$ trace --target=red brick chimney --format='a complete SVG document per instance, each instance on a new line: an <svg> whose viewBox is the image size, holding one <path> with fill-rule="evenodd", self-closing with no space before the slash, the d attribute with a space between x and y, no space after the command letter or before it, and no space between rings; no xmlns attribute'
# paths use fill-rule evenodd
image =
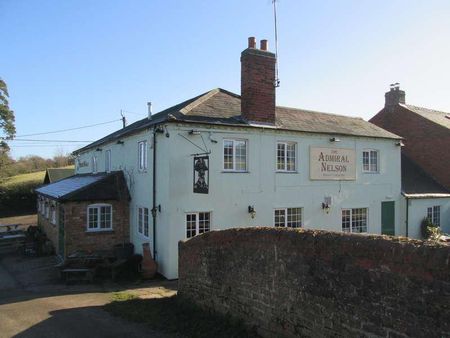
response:
<svg viewBox="0 0 450 338"><path fill-rule="evenodd" d="M267 40L261 40L260 50L256 48L256 41L254 37L249 37L248 42L248 48L241 53L241 115L245 121L275 125L275 69L276 59L275 54L268 51L268 44Z"/></svg>

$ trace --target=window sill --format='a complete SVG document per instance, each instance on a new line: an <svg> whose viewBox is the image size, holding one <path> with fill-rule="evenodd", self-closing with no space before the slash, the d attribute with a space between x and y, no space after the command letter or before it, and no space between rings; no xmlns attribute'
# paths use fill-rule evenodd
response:
<svg viewBox="0 0 450 338"><path fill-rule="evenodd" d="M93 230L87 230L84 232L89 233L94 233L92 234L99 233L112 233L115 231L112 229L97 229Z"/></svg>
<svg viewBox="0 0 450 338"><path fill-rule="evenodd" d="M244 174L248 173L247 174L251 172L249 171L238 171L226 170L222 170L222 173L233 173Z"/></svg>
<svg viewBox="0 0 450 338"><path fill-rule="evenodd" d="M279 170L275 171L276 173L285 174L297 174L300 172L296 171L286 171Z"/></svg>
<svg viewBox="0 0 450 338"><path fill-rule="evenodd" d="M146 169L138 169L138 173L144 174L148 172L148 170Z"/></svg>
<svg viewBox="0 0 450 338"><path fill-rule="evenodd" d="M380 172L378 171L374 172L368 171L364 171L361 173L366 174L380 174Z"/></svg>

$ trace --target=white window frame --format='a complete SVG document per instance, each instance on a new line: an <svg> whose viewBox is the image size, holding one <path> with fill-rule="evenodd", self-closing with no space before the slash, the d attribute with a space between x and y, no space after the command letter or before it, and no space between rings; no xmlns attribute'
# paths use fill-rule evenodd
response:
<svg viewBox="0 0 450 338"><path fill-rule="evenodd" d="M49 199L46 199L45 202L44 208L45 212L45 215L44 215L46 219L49 219L49 215L50 203Z"/></svg>
<svg viewBox="0 0 450 338"><path fill-rule="evenodd" d="M379 173L380 171L380 154L379 150L375 149L364 149L362 153L362 171L365 173ZM376 153L376 170L374 170L371 168L373 164L372 162L372 158L371 154L374 153ZM367 169L364 168L364 154L367 153L368 153L368 164L369 168Z"/></svg>
<svg viewBox="0 0 450 338"><path fill-rule="evenodd" d="M138 167L139 171L144 172L148 169L148 155L147 142L148 141L144 140L138 142Z"/></svg>
<svg viewBox="0 0 450 338"><path fill-rule="evenodd" d="M436 206L428 207L427 210L427 218L435 225L439 227L440 227L441 221L441 210L440 205L434 205Z"/></svg>
<svg viewBox="0 0 450 338"><path fill-rule="evenodd" d="M94 232L109 231L113 230L113 208L111 204L97 203L99 204L94 204L88 205L87 209L86 218L87 223L86 224L86 231L89 232ZM110 222L109 227L105 228L101 228L101 208L103 207L109 207L110 209ZM97 214L96 227L92 228L89 227L90 215L89 213L90 209L97 209Z"/></svg>
<svg viewBox="0 0 450 338"><path fill-rule="evenodd" d="M56 213L57 203L55 202L51 202L50 205L50 219L52 224L57 224L56 219Z"/></svg>
<svg viewBox="0 0 450 338"><path fill-rule="evenodd" d="M96 174L98 169L97 164L97 158L94 154L91 159L92 173Z"/></svg>
<svg viewBox="0 0 450 338"><path fill-rule="evenodd" d="M281 227L298 228L302 228L303 226L303 208L301 207L291 207L287 208L275 208L274 211L274 227ZM299 219L300 225L298 226L293 226L289 223L293 223L292 218L289 222L289 217L293 217L292 211L298 209L299 209ZM277 222L277 213L280 213L278 212L283 212L284 216L283 214L284 219L282 224L281 224Z"/></svg>
<svg viewBox="0 0 450 338"><path fill-rule="evenodd" d="M147 238L149 238L149 232L150 230L149 225L149 221L150 217L149 208L140 206L138 206L137 209L137 230L139 234Z"/></svg>
<svg viewBox="0 0 450 338"><path fill-rule="evenodd" d="M341 230L342 232L351 233L368 233L369 227L369 208L367 207L362 207L358 208L345 208L341 209ZM357 212L358 210L362 210L365 209L365 231L354 231L353 227L354 215L355 217L358 215ZM343 223L344 219L343 218L343 213L345 212L349 212L349 231L344 231Z"/></svg>
<svg viewBox="0 0 450 338"><path fill-rule="evenodd" d="M210 211L203 211L199 212L187 212L185 215L185 235L186 239L188 239L196 236L203 233L211 231L212 225L212 212ZM200 228L200 214L208 214L209 216L209 220L208 228L207 230L203 229ZM188 230L188 216L193 216L191 215L195 215L195 229L191 230ZM188 236L188 231L194 232L193 235Z"/></svg>
<svg viewBox="0 0 450 338"><path fill-rule="evenodd" d="M111 170L111 150L109 149L105 151L105 172L109 173Z"/></svg>
<svg viewBox="0 0 450 338"><path fill-rule="evenodd" d="M277 141L276 144L275 154L275 158L276 172L290 173L294 173L297 172L297 142L289 141ZM294 159L293 163L294 167L290 169L288 169L288 162L287 147L290 146L294 146ZM283 168L280 169L278 166L278 149L279 145L283 145L284 149Z"/></svg>
<svg viewBox="0 0 450 338"><path fill-rule="evenodd" d="M233 138L226 138L228 139L223 139L222 150L222 162L223 160L222 167L224 172L248 172L249 162L249 149L248 145L249 143L247 139ZM236 142L244 142L245 144L245 169L236 169ZM232 142L232 152L233 150L232 162L233 168L225 168L225 143L227 142Z"/></svg>

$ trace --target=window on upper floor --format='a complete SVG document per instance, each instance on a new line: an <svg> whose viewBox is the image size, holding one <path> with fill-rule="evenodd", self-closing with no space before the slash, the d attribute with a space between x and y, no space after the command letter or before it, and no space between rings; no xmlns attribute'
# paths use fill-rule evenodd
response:
<svg viewBox="0 0 450 338"><path fill-rule="evenodd" d="M239 139L225 139L223 142L223 167L224 171L237 172L246 172L248 167L247 150L247 141Z"/></svg>
<svg viewBox="0 0 450 338"><path fill-rule="evenodd" d="M197 213L190 213L186 214L186 238L190 238L203 233L210 231L211 221L211 212L199 212Z"/></svg>
<svg viewBox="0 0 450 338"><path fill-rule="evenodd" d="M91 161L92 174L93 173L97 173L97 158L96 156L92 156Z"/></svg>
<svg viewBox="0 0 450 338"><path fill-rule="evenodd" d="M274 227L288 227L297 228L302 227L302 208L298 207L293 208L278 208L274 210Z"/></svg>
<svg viewBox="0 0 450 338"><path fill-rule="evenodd" d="M140 171L146 171L147 169L147 141L142 141L138 143L138 167Z"/></svg>
<svg viewBox="0 0 450 338"><path fill-rule="evenodd" d="M378 150L364 150L363 153L363 172L372 173L378 173L379 171L379 154Z"/></svg>
<svg viewBox="0 0 450 338"><path fill-rule="evenodd" d="M432 222L434 225L439 226L440 226L440 206L434 206L432 207L428 207L427 210L427 217L431 223Z"/></svg>
<svg viewBox="0 0 450 338"><path fill-rule="evenodd" d="M111 150L107 150L105 153L105 172L110 172L111 170Z"/></svg>
<svg viewBox="0 0 450 338"><path fill-rule="evenodd" d="M352 209L342 209L342 232L361 233L367 233L367 224L368 208L354 208Z"/></svg>
<svg viewBox="0 0 450 338"><path fill-rule="evenodd" d="M94 204L88 206L87 215L87 231L103 231L112 229L112 206L108 204Z"/></svg>
<svg viewBox="0 0 450 338"><path fill-rule="evenodd" d="M277 171L282 172L296 172L296 142L277 142L277 150L276 159Z"/></svg>
<svg viewBox="0 0 450 338"><path fill-rule="evenodd" d="M146 237L149 237L149 209L144 207L138 207L138 232Z"/></svg>

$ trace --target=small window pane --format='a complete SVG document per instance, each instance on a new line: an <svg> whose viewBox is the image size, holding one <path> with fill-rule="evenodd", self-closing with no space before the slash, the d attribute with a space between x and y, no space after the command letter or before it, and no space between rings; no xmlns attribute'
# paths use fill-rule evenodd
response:
<svg viewBox="0 0 450 338"><path fill-rule="evenodd" d="M143 233L143 209L139 207L138 210L138 231L139 233Z"/></svg>
<svg viewBox="0 0 450 338"><path fill-rule="evenodd" d="M277 227L285 227L286 225L286 210L284 209L276 209L275 212L274 226Z"/></svg>
<svg viewBox="0 0 450 338"><path fill-rule="evenodd" d="M297 228L302 226L301 217L301 208L288 208L287 211L287 227Z"/></svg>
<svg viewBox="0 0 450 338"><path fill-rule="evenodd" d="M286 169L285 156L286 151L285 150L285 146L287 146L283 143L278 143L277 146L277 170L284 170Z"/></svg>
<svg viewBox="0 0 450 338"><path fill-rule="evenodd" d="M210 213L199 213L199 234L210 231Z"/></svg>
<svg viewBox="0 0 450 338"><path fill-rule="evenodd" d="M94 207L93 208L89 208L89 214L88 227L89 229L93 229L97 228L98 213L98 209Z"/></svg>
<svg viewBox="0 0 450 338"><path fill-rule="evenodd" d="M195 236L196 234L196 214L187 214L186 217L186 224L187 238L190 238Z"/></svg>
<svg viewBox="0 0 450 338"><path fill-rule="evenodd" d="M247 163L246 146L246 142L244 141L235 141L236 147L236 168L234 168L238 171L245 171L247 168Z"/></svg>
<svg viewBox="0 0 450 338"><path fill-rule="evenodd" d="M345 232L350 232L350 227L351 211L346 209L342 210L342 231Z"/></svg>
<svg viewBox="0 0 450 338"><path fill-rule="evenodd" d="M289 144L287 144L286 155L286 170L289 171L295 171L295 144L293 143Z"/></svg>
<svg viewBox="0 0 450 338"><path fill-rule="evenodd" d="M144 208L144 212L143 216L144 220L144 236L148 237L149 235L149 215L148 208Z"/></svg>
<svg viewBox="0 0 450 338"><path fill-rule="evenodd" d="M224 169L228 170L232 170L233 168L233 142L228 140L225 140L224 143Z"/></svg>

